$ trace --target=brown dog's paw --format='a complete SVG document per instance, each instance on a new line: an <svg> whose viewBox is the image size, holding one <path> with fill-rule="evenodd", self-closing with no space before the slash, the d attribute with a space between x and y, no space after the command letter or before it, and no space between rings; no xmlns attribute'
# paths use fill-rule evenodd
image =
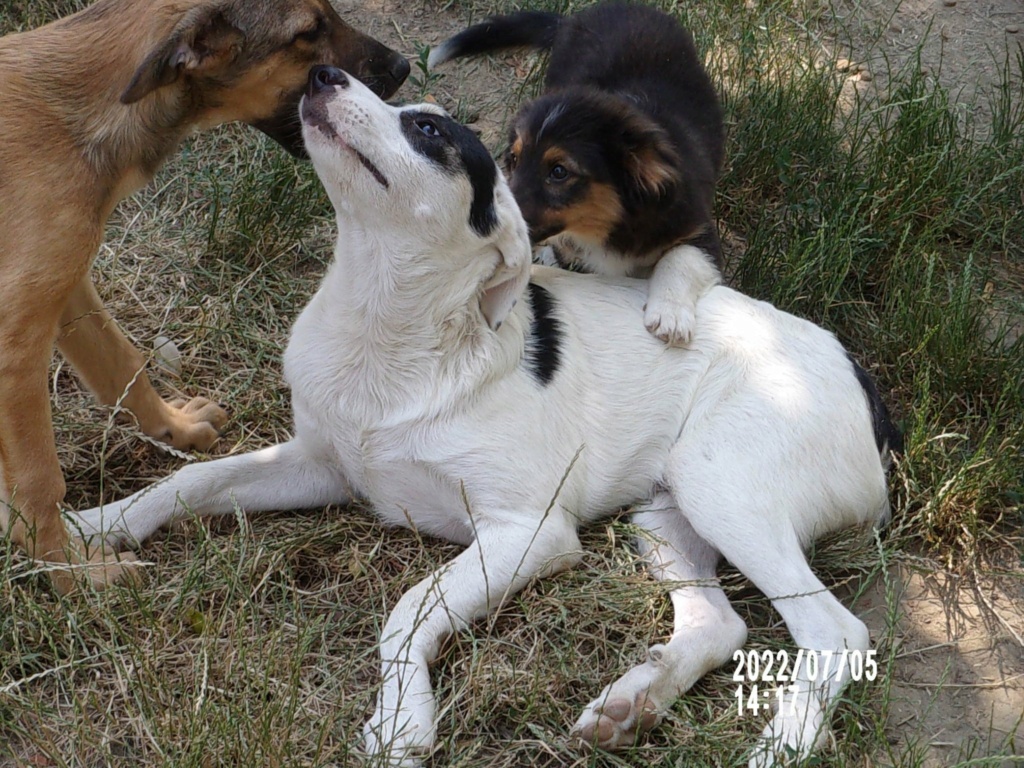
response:
<svg viewBox="0 0 1024 768"><path fill-rule="evenodd" d="M102 590L114 584L123 584L138 583L141 575L136 556L130 552L116 552L105 545L88 547L81 539L74 539L69 543L67 560L69 567L59 567L50 571L50 577L55 589L62 594L68 594L80 586L87 579L95 589Z"/></svg>
<svg viewBox="0 0 1024 768"><path fill-rule="evenodd" d="M228 419L228 412L221 406L202 397L189 400L179 399L165 404L163 425L148 434L166 443L179 450L208 450L217 440Z"/></svg>

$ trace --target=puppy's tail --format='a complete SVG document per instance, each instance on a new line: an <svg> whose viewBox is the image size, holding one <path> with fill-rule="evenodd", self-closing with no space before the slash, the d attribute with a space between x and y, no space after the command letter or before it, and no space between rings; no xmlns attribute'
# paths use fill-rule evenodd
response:
<svg viewBox="0 0 1024 768"><path fill-rule="evenodd" d="M557 13L538 11L524 11L513 14L493 17L470 27L450 38L431 50L428 59L428 68L432 69L450 60L515 47L531 47L547 51L552 46L562 17Z"/></svg>

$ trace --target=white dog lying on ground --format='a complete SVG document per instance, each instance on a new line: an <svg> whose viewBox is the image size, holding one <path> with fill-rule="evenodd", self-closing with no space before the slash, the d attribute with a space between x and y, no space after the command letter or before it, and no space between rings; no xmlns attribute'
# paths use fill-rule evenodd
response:
<svg viewBox="0 0 1024 768"><path fill-rule="evenodd" d="M365 729L367 751L391 764L414 765L435 743L435 702L427 670L446 635L493 610L531 579L572 567L580 558L579 526L634 504L636 523L652 535L642 543L654 577L674 582L675 632L586 707L574 728L583 741L609 748L630 744L705 673L727 662L744 643L747 629L714 579L723 556L771 598L801 649L865 651L869 644L868 630L814 577L802 549L816 537L846 526L876 523L887 514L887 441L898 437L871 383L829 332L724 287L711 288L699 302L695 337L688 349L668 349L643 328L646 283L531 267L528 233L504 179L477 138L433 105L390 107L338 69L315 68L301 109L308 151L336 209L339 234L334 263L295 325L283 362L292 392L296 435L292 441L253 453L185 467L167 479L125 500L76 514L78 525L115 543L136 543L179 517L345 504L354 497L369 498L381 520L467 545L465 552L405 594L388 618L381 640L382 682L376 710ZM790 749L804 756L823 742L830 706L850 674L835 670L827 675L796 674L794 693L766 728L750 762L771 765Z"/></svg>

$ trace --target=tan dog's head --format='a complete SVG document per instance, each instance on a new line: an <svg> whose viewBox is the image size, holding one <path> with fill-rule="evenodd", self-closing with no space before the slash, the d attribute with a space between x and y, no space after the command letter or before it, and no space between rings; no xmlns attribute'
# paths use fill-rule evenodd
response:
<svg viewBox="0 0 1024 768"><path fill-rule="evenodd" d="M406 58L346 24L326 0L190 0L188 9L173 22L170 31L154 41L120 98L124 104L133 104L160 89L174 85L183 87L201 127L232 121L247 122L270 136L296 156L304 155L297 108L311 67L320 63L340 67L356 76L383 99L393 95L411 70Z"/></svg>

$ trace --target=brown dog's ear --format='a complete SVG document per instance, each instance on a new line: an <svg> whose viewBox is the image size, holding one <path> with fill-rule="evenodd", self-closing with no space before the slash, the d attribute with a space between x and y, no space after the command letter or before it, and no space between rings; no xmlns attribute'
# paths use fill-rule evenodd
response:
<svg viewBox="0 0 1024 768"><path fill-rule="evenodd" d="M658 197L678 180L679 168L679 160L678 155L667 133L658 125L645 119L633 119L625 132L624 141L626 170L641 196L650 197Z"/></svg>
<svg viewBox="0 0 1024 768"><path fill-rule="evenodd" d="M207 72L231 62L237 54L244 40L244 34L229 22L220 9L196 8L180 21L167 39L149 54L135 72L131 81L120 97L121 103L130 104L138 101L154 91L177 81L185 73L198 73Z"/></svg>

